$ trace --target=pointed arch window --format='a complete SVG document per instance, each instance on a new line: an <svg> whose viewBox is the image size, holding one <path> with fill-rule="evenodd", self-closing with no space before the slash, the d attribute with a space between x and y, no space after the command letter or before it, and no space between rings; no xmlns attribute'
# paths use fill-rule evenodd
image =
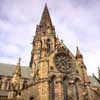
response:
<svg viewBox="0 0 100 100"><path fill-rule="evenodd" d="M68 97L68 87L67 80L65 79L62 81L63 89L64 100L69 100Z"/></svg>
<svg viewBox="0 0 100 100"><path fill-rule="evenodd" d="M30 100L34 100L34 97L32 96L28 99Z"/></svg>
<svg viewBox="0 0 100 100"><path fill-rule="evenodd" d="M52 78L49 85L50 87L50 100L55 100L55 91L54 84L54 80L55 78L53 76Z"/></svg>
<svg viewBox="0 0 100 100"><path fill-rule="evenodd" d="M50 53L51 49L51 40L49 39L47 39L47 44L46 42L47 46L47 53Z"/></svg>

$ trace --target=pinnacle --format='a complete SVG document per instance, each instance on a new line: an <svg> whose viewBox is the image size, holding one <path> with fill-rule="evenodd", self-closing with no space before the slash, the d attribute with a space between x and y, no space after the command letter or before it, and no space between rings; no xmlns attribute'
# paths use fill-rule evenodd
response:
<svg viewBox="0 0 100 100"><path fill-rule="evenodd" d="M77 48L76 53L76 58L83 58L82 54L81 54L78 46L75 48Z"/></svg>
<svg viewBox="0 0 100 100"><path fill-rule="evenodd" d="M21 57L20 59L19 57L18 62L16 66L16 69L15 74L19 75L20 77L21 73L21 69L20 65Z"/></svg>
<svg viewBox="0 0 100 100"><path fill-rule="evenodd" d="M76 47L77 49L77 53L80 54L80 51L78 46Z"/></svg>
<svg viewBox="0 0 100 100"><path fill-rule="evenodd" d="M18 64L20 64L21 58L18 58Z"/></svg>

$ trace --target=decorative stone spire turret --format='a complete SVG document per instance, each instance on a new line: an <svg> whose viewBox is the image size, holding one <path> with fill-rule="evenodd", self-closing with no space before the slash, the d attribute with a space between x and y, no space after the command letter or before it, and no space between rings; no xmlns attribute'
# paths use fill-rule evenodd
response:
<svg viewBox="0 0 100 100"><path fill-rule="evenodd" d="M76 55L76 59L80 58L83 59L83 56L80 52L79 47L77 47Z"/></svg>
<svg viewBox="0 0 100 100"><path fill-rule="evenodd" d="M21 58L19 58L18 61L16 68L15 74L19 76L21 76L21 69L20 64Z"/></svg>
<svg viewBox="0 0 100 100"><path fill-rule="evenodd" d="M19 85L21 77L21 73L20 60L22 59L19 58L16 68L15 73L12 79L12 84L14 85L15 84Z"/></svg>
<svg viewBox="0 0 100 100"><path fill-rule="evenodd" d="M20 92L22 88L21 84L22 86L21 81L22 83L21 73L20 60L22 59L19 58L16 68L15 73L11 81L12 89L9 93L8 98L11 99L17 96L18 95L20 95Z"/></svg>
<svg viewBox="0 0 100 100"><path fill-rule="evenodd" d="M78 68L81 78L81 79L84 84L85 86L87 82L88 84L89 80L89 79L87 75L87 69L85 65L83 60L83 56L80 52L79 48L77 46L76 57L75 55L78 66Z"/></svg>

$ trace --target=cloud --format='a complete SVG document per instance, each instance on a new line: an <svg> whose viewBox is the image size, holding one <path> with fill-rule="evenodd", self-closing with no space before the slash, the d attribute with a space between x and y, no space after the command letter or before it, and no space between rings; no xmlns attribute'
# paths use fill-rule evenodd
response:
<svg viewBox="0 0 100 100"><path fill-rule="evenodd" d="M100 53L98 52L100 49L99 45L100 41L99 37L100 35L100 27L99 29L100 15L99 11L100 7L100 1L96 0L68 0L66 1L64 0L56 3L56 0L55 3L51 0L50 2L52 7L50 8L54 8L54 12L52 9L53 14L58 17L54 18L55 21L56 31L60 33L57 34L63 39L65 44L69 47L74 54L75 54L75 48L78 44L82 53L84 57L84 61L87 67L88 71L89 75L90 74L94 73L97 74L97 68L100 63L99 62L99 57Z"/></svg>
<svg viewBox="0 0 100 100"><path fill-rule="evenodd" d="M0 51L3 53L0 55L3 55L4 51L6 56L9 55L10 56L15 54L19 54L20 52L20 48L18 46L10 44L6 45L7 44L1 44L1 48Z"/></svg>
<svg viewBox="0 0 100 100"><path fill-rule="evenodd" d="M99 54L100 49L99 45L100 41L99 36L100 38L100 27L99 29L100 23L100 16L99 9L100 1L98 0L49 0L47 1L52 21L56 29L56 32L59 38L63 40L66 45L71 51L75 56L75 50L77 45L79 45L81 52L82 53L84 57L84 61L87 67L88 71L88 73L97 73L97 68L99 64L99 58L100 52ZM27 65L29 65L32 47L30 43L31 43L35 34L36 26L39 23L44 6L45 0L8 0L0 0L0 52L2 52L2 54L0 54L0 62L6 62L10 63L15 62L18 57L19 56L23 58L22 60L22 64ZM11 59L11 55L13 59Z"/></svg>

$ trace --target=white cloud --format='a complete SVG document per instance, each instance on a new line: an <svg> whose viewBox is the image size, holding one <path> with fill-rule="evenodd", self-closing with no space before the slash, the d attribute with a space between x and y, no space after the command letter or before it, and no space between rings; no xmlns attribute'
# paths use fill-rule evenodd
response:
<svg viewBox="0 0 100 100"><path fill-rule="evenodd" d="M65 44L70 48L73 53L75 53L75 46L79 45L79 46L83 55L84 55L84 60L88 70L89 75L90 74L94 73L97 74L97 68L100 63L99 62L99 57L100 53L98 52L96 52L100 50L99 42L100 44L100 38L99 40L100 32L99 26L98 24L100 20L100 15L99 11L100 7L100 1L96 0L89 1L89 0L82 1L76 0L77 1L72 0L68 0L65 2L63 1L62 3L60 0L60 3L53 3L53 1L51 1L51 5L55 6L54 8L56 9L54 14L57 16L55 19L56 26L57 32L61 32L59 34L62 39L63 39ZM78 43L79 40L79 44Z"/></svg>
<svg viewBox="0 0 100 100"><path fill-rule="evenodd" d="M94 52L93 54L93 52L85 53L88 55L85 55L85 60L84 58L85 62L85 64L89 67L87 68L88 74L90 74L90 75L94 73L97 77L98 75L98 67L100 67L100 60L99 62L100 52L98 51Z"/></svg>
<svg viewBox="0 0 100 100"><path fill-rule="evenodd" d="M97 73L97 68L99 64L99 58L100 52L99 54L100 46L99 48L100 38L99 40L100 35L100 31L99 27L100 23L100 16L99 9L100 1L96 0L66 0L59 0L61 1L53 0L47 0L48 4L52 21L56 28L56 31L58 35L64 42L70 50L74 53L79 40L79 44L82 54L83 54L85 63L87 67L89 73ZM9 63L12 62L10 61L15 62L16 59L19 55L22 59L22 63L28 65L29 65L30 58L31 52L31 47L30 42L31 44L36 28L36 24L38 24L39 23L45 1L41 0L29 0L31 1L25 0L12 0L6 1L8 0L3 0L2 4L0 8L0 42L1 42L0 47L2 47L0 50L1 52L2 50L3 54L0 58L0 62L3 61L7 62L7 58ZM14 58L13 60L9 57L4 57L5 54L9 55L11 54ZM5 45L1 46L3 43ZM4 50L6 49L7 51Z"/></svg>
<svg viewBox="0 0 100 100"><path fill-rule="evenodd" d="M20 48L16 47L18 46L13 45L9 45L11 44L7 45L1 48L1 52L4 52L8 54L16 54L20 53Z"/></svg>

